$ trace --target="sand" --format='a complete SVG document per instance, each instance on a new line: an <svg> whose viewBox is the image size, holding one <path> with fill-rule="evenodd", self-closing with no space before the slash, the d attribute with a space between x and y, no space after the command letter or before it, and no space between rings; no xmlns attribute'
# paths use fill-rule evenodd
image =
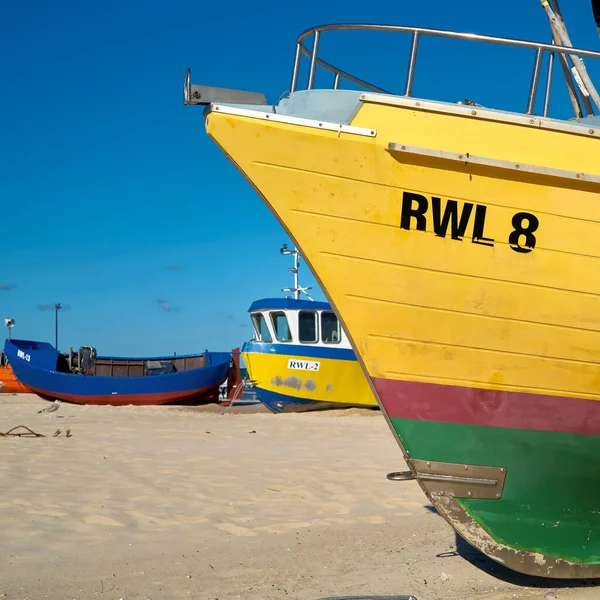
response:
<svg viewBox="0 0 600 600"><path fill-rule="evenodd" d="M0 438L0 598L14 600L61 599L193 599L212 600L319 599L414 594L419 600L539 598L588 599L600 597L600 590L585 583L530 579L501 568L455 537L449 526L437 515L415 482L387 482L385 473L406 467L381 414L358 410L272 416L248 407L222 414L223 408L135 407L89 407L63 404L55 416L36 413L48 404L33 395L0 396L0 432L22 424L48 436L70 428L72 437Z"/></svg>

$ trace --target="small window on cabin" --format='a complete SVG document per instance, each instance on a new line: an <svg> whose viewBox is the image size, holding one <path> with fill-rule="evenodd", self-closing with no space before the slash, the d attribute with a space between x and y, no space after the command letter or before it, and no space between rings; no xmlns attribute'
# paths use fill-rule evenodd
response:
<svg viewBox="0 0 600 600"><path fill-rule="evenodd" d="M287 318L285 312L271 312L271 317L272 323L277 340L281 342L291 342L291 335Z"/></svg>
<svg viewBox="0 0 600 600"><path fill-rule="evenodd" d="M315 343L318 341L317 324L317 313L314 311L304 311L299 311L299 317L298 321L299 327L299 339L301 343Z"/></svg>
<svg viewBox="0 0 600 600"><path fill-rule="evenodd" d="M332 312L321 312L321 338L324 343L329 344L336 344L341 342L341 331L339 322L336 315Z"/></svg>
<svg viewBox="0 0 600 600"><path fill-rule="evenodd" d="M265 319L262 313L255 313L251 315L252 321L255 331L257 337L257 341L269 343L273 341L270 333Z"/></svg>

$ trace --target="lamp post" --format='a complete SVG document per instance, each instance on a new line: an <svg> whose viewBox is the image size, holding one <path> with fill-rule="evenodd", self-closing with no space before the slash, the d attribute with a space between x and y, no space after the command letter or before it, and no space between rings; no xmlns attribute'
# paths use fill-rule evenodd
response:
<svg viewBox="0 0 600 600"><path fill-rule="evenodd" d="M55 348L58 353L58 312L62 307L60 303L56 303L53 305L55 312Z"/></svg>
<svg viewBox="0 0 600 600"><path fill-rule="evenodd" d="M6 328L7 326L8 334L8 339L10 342L11 338L11 329L14 325L15 323L14 319L10 318L5 318L4 321Z"/></svg>

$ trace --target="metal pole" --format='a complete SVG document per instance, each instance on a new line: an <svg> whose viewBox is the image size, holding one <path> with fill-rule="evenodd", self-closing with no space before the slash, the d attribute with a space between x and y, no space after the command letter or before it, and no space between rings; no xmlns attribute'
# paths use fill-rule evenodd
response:
<svg viewBox="0 0 600 600"><path fill-rule="evenodd" d="M405 89L405 96L410 97L412 92L414 77L418 48L419 38L419 32L415 32L413 35L410 53L406 84Z"/></svg>
<svg viewBox="0 0 600 600"><path fill-rule="evenodd" d="M543 48L537 48L536 55L532 77L528 103L526 114L530 115L534 113L537 91L540 75L541 67L543 56Z"/></svg>
<svg viewBox="0 0 600 600"><path fill-rule="evenodd" d="M340 77L340 73L336 71L334 79L333 89L339 89Z"/></svg>
<svg viewBox="0 0 600 600"><path fill-rule="evenodd" d="M548 71L547 78L545 94L543 114L544 118L548 116L553 76L553 72L555 56L555 52L551 52L549 58Z"/></svg>
<svg viewBox="0 0 600 600"><path fill-rule="evenodd" d="M299 73L301 58L301 44L297 42L293 71L291 85L291 93L294 93L297 89Z"/></svg>
<svg viewBox="0 0 600 600"><path fill-rule="evenodd" d="M54 304L55 314L55 348L58 353L58 312L62 307L60 303L56 303Z"/></svg>
<svg viewBox="0 0 600 600"><path fill-rule="evenodd" d="M595 88L582 59L575 53L570 53L570 57L573 65L575 78L584 99L584 103L591 98L598 109L600 109L600 96ZM548 17L552 29L557 35L559 40L563 46L573 48L572 44L560 11L558 0L552 0L552 4L546 0L542 0L542 4Z"/></svg>
<svg viewBox="0 0 600 600"><path fill-rule="evenodd" d="M297 249L295 249L294 260L294 279L295 295L295 299L299 300L300 296L298 271L299 265L299 253Z"/></svg>
<svg viewBox="0 0 600 600"><path fill-rule="evenodd" d="M314 35L313 45L310 65L309 72L307 89L313 89L316 69L317 63L318 52L320 37L320 32L316 31Z"/></svg>

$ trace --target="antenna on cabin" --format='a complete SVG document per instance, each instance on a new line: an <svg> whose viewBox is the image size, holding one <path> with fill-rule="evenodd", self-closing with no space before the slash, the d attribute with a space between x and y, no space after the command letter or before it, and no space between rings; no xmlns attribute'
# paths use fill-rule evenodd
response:
<svg viewBox="0 0 600 600"><path fill-rule="evenodd" d="M294 267L288 269L294 274L294 287L290 288L282 288L282 291L287 292L293 292L296 300L300 299L300 295L301 293L305 294L308 299L312 301L312 297L307 293L312 287L303 287L299 285L299 278L298 274L300 262L300 253L295 247L289 250L287 244L284 244L280 250L280 254L285 255L292 254L294 257Z"/></svg>

